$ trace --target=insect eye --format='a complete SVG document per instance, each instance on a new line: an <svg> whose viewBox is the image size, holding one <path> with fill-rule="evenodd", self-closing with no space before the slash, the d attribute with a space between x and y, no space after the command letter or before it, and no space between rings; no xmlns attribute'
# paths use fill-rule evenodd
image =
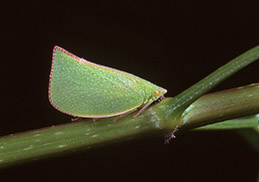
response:
<svg viewBox="0 0 259 182"><path fill-rule="evenodd" d="M154 90L153 93L155 96L159 94L159 91L158 90Z"/></svg>

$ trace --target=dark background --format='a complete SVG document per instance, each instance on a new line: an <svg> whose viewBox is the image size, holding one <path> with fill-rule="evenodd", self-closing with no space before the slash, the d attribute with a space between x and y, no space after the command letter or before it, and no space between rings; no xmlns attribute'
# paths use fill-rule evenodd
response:
<svg viewBox="0 0 259 182"><path fill-rule="evenodd" d="M17 132L70 122L70 117L55 110L48 102L48 78L50 70L52 49L54 45L58 45L88 60L132 73L168 89L166 96L174 96L184 90L236 56L259 44L259 1L253 0L205 1L207 0L187 1L96 1L92 0L79 2L71 1L70 3L54 1L19 1L8 4L1 4L0 8L1 98L2 107L1 114L0 136ZM150 181L188 181L255 181L259 162L257 153L240 137L232 132L196 132L180 135L168 145L163 145L163 138L155 137L113 145L93 150L40 161L0 171L0 181L48 181L52 180L59 181L99 180ZM246 85L258 81L259 61L244 69L217 87L214 91Z"/></svg>

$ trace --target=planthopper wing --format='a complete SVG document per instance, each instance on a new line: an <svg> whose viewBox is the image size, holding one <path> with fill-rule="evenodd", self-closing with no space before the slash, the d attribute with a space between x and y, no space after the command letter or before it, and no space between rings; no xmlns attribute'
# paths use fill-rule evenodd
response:
<svg viewBox="0 0 259 182"><path fill-rule="evenodd" d="M119 115L130 111L142 105L145 98L145 94L138 83L139 82L138 77L118 70L96 64L85 60L74 55L60 47L55 46L53 50L52 66L50 75L49 90L49 99L52 105L58 110L67 114L80 117L95 118L109 117Z"/></svg>

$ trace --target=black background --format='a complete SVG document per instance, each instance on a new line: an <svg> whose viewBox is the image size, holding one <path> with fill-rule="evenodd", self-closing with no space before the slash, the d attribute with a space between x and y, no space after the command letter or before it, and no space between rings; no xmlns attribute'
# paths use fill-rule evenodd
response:
<svg viewBox="0 0 259 182"><path fill-rule="evenodd" d="M70 122L70 117L55 110L48 102L48 78L50 70L52 49L54 45L58 45L81 57L97 63L129 72L139 76L167 89L167 96L174 96L184 90L236 56L249 49L259 44L259 1L229 0L208 1L204 0L188 1L93 1L72 2L68 3L55 1L18 1L0 5L0 20L1 102L2 106L1 113L0 136L17 132ZM167 180L174 181L208 181L255 181L259 162L257 153L240 137L231 132L204 132L200 133L188 133L181 135L168 145L163 145L163 138L155 137L113 145L93 150L40 161L10 168L0 171L0 181L6 181L55 181L76 181L81 180L88 181L92 180L157 181ZM214 91L250 84L258 81L259 62L257 62L244 69L217 87Z"/></svg>

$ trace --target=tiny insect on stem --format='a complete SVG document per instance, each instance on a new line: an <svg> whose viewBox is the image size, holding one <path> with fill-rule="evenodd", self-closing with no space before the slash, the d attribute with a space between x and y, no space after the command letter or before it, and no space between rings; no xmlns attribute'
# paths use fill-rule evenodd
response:
<svg viewBox="0 0 259 182"><path fill-rule="evenodd" d="M165 136L164 143L165 144L169 144L172 139L176 138L175 133L179 130L177 125L176 128L172 129L174 130L170 132Z"/></svg>

